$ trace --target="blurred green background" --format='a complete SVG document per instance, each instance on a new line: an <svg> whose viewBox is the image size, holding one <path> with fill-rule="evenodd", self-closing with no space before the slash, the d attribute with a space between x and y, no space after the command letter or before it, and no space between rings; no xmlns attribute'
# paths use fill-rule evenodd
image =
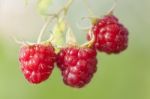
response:
<svg viewBox="0 0 150 99"><path fill-rule="evenodd" d="M0 99L64 99L126 99L150 99L150 0L118 0L117 6L115 10L115 14L126 27L128 27L130 33L129 38L129 45L128 49L124 52L118 55L107 55L102 53L98 54L98 70L91 82L85 87L81 89L76 89L68 87L63 84L59 70L56 67L49 80L39 85L32 85L27 82L24 78L20 70L18 59L18 53L20 46L12 40L12 36L16 37L20 40L33 42L37 40L36 39L41 28L44 23L43 19L38 13L36 9L37 0L29 0L28 6L25 5L25 1L21 0L0 0ZM75 0L74 4L71 7L67 16L69 21L72 26L76 36L77 36L79 42L81 43L85 42L85 35L86 33L80 30L76 27L76 23L80 22L84 25L80 18L84 16L88 16L87 10L84 3L80 0ZM114 1L112 0L89 0L90 5L92 9L93 9L97 16L101 16L109 9L110 9ZM54 0L50 9L50 12L58 10L65 1L63 0ZM45 34L44 38L47 38L47 34Z"/></svg>

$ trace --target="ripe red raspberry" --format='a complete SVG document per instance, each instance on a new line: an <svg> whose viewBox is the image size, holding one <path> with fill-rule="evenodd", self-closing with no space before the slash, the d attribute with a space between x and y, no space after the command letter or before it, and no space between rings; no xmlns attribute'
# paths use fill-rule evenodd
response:
<svg viewBox="0 0 150 99"><path fill-rule="evenodd" d="M52 72L52 71L54 67L54 63L56 59L56 55L54 51L54 48L50 45L52 44L34 44L32 45L25 45L21 47L19 55L19 60L21 64L21 69L26 79L31 83L37 84L43 82L41 81L47 80Z"/></svg>
<svg viewBox="0 0 150 99"><path fill-rule="evenodd" d="M100 51L105 52L109 54L114 53L119 53L126 49L128 45L128 30L120 23L119 22L117 18L113 15L107 15L102 18L103 19L98 19L96 23L92 28L92 32L93 32L95 37L94 48ZM89 40L91 39L88 33L87 39Z"/></svg>
<svg viewBox="0 0 150 99"><path fill-rule="evenodd" d="M64 83L69 86L74 87L80 88L84 86L90 82L91 78L92 78L94 73L95 73L97 69L96 65L97 65L96 53L97 54L95 50L90 48L85 47L81 48L77 47L68 47L66 48L62 48L57 57L57 64L60 69L62 73Z"/></svg>

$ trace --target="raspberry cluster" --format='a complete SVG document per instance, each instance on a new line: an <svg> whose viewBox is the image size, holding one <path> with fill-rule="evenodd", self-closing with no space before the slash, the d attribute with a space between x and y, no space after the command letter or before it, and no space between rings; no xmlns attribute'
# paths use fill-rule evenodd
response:
<svg viewBox="0 0 150 99"><path fill-rule="evenodd" d="M70 30L70 27L62 22L56 21L57 24L55 28L56 31L49 40L48 40L41 42L41 36L42 32L40 35L37 43L29 44L24 44L21 48L19 52L19 61L21 66L21 70L27 81L33 84L38 84L48 79L52 72L56 62L56 64L60 71L64 84L68 86L77 88L81 88L88 84L92 79L97 70L97 64L99 60L97 60L96 55L97 57L97 52L104 52L107 54L116 54L120 53L125 50L128 46L128 34L129 34L127 29L124 25L120 23L117 17L112 14L108 14L100 18L95 18L90 29L88 30L90 31L87 35L87 40L88 42L81 45L78 44L72 34L66 34L66 44L58 48L56 42L59 41L60 33L61 35L64 31L64 27L65 25L67 30ZM57 18L61 16L61 11L64 11L66 14L66 11L68 4L64 8L59 11L57 15ZM47 27L48 23L45 23L47 24L43 26L42 33L46 27ZM62 20L65 21L65 19Z"/></svg>

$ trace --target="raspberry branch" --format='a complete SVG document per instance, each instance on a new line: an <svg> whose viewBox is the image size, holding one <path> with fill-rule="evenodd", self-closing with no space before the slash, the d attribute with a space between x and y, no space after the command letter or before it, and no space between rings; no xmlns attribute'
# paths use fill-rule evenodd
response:
<svg viewBox="0 0 150 99"><path fill-rule="evenodd" d="M51 22L52 20L53 22L53 19L57 18L63 11L65 16L66 15L68 11L68 10L71 5L73 1L74 0L67 0L69 1L65 4L67 5L65 5L55 14L53 14L49 15L49 16L46 22L42 28L38 37L37 43L40 43L41 42L41 38L43 34L46 30L48 26Z"/></svg>

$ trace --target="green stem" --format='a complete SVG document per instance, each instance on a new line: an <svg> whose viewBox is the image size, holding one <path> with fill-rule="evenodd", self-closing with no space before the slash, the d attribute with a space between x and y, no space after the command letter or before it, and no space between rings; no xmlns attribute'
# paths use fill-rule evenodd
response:
<svg viewBox="0 0 150 99"><path fill-rule="evenodd" d="M38 38L37 43L40 43L41 41L42 36L43 34L46 30L49 24L55 17L48 17L47 21L46 22L42 28L41 30Z"/></svg>
<svg viewBox="0 0 150 99"><path fill-rule="evenodd" d="M91 38L91 40L81 45L81 47L86 47L84 46L91 47L92 46L95 40L95 37L92 31L93 30L88 31L91 32L89 34Z"/></svg>
<svg viewBox="0 0 150 99"><path fill-rule="evenodd" d="M114 2L110 10L108 11L107 11L106 15L113 15L113 12L117 5L117 0L114 0Z"/></svg>
<svg viewBox="0 0 150 99"><path fill-rule="evenodd" d="M67 5L65 5L55 14L51 16L49 16L46 22L42 28L38 37L37 43L40 43L41 41L42 36L43 34L46 30L48 26L53 19L57 17L63 12L65 13L65 16L67 14L68 10L71 5L73 1L74 0L67 0L69 1L65 4Z"/></svg>

